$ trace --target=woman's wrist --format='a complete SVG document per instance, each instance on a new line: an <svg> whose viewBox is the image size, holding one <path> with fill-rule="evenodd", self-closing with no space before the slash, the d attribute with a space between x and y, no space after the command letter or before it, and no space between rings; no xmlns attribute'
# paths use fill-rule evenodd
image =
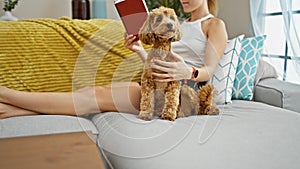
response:
<svg viewBox="0 0 300 169"><path fill-rule="evenodd" d="M144 63L146 61L147 57L148 54L144 48L141 49L136 51L136 52L140 57L143 61Z"/></svg>
<svg viewBox="0 0 300 169"><path fill-rule="evenodd" d="M192 66L191 71L191 78L189 79L193 80L196 80L199 74L199 71L196 67Z"/></svg>

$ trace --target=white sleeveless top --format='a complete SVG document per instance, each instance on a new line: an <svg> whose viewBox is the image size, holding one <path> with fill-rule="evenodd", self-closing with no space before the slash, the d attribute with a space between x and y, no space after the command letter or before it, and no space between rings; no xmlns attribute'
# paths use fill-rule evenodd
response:
<svg viewBox="0 0 300 169"><path fill-rule="evenodd" d="M174 42L172 44L172 50L176 53L178 54L185 60L186 64L199 68L200 67L204 64L205 52L206 47L207 39L206 35L203 33L201 23L202 22L214 16L210 14L202 18L192 22L184 21L182 24L182 30L183 35L180 41Z"/></svg>

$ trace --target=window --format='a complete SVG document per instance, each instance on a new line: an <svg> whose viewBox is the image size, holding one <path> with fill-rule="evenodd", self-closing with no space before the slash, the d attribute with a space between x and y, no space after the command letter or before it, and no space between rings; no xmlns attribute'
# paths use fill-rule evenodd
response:
<svg viewBox="0 0 300 169"><path fill-rule="evenodd" d="M285 28L282 11L281 5L279 0L266 0L266 6L264 15L265 19L264 31L267 36L265 43L266 48L263 51L263 56L270 57L270 59L279 74L279 78L285 81L296 83L300 84L300 76L296 73L297 66L294 65L294 60L298 60L300 63L300 56L294 56L292 49L287 40L285 33ZM300 31L300 0L291 0L287 2L292 4L292 13L295 23L292 25L296 27L296 30Z"/></svg>

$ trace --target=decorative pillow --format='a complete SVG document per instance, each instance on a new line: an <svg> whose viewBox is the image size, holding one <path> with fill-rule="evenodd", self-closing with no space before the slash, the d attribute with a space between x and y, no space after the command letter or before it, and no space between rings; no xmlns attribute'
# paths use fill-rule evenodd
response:
<svg viewBox="0 0 300 169"><path fill-rule="evenodd" d="M236 73L236 69L238 62L238 56L240 52L241 48L241 42L244 37L244 35L239 35L239 36L230 40L228 40L227 45L225 49L224 54L221 59L212 77L209 81L208 84L212 84L217 91L217 95L214 100L216 104L224 104L229 103L231 102L232 92L233 83L235 78Z"/></svg>
<svg viewBox="0 0 300 169"><path fill-rule="evenodd" d="M254 76L256 76L254 82L254 86L256 86L260 80L262 80L268 78L277 78L278 76L276 69L271 64L264 60L262 59L264 58L260 58L258 63L256 75Z"/></svg>
<svg viewBox="0 0 300 169"><path fill-rule="evenodd" d="M253 92L255 76L257 71L257 67L259 59L260 58L266 36L264 35L262 36L253 37L249 38L245 38L242 42L242 47L241 52L239 57L239 61L237 69L236 76L234 82L233 90L232 99L251 100L252 100L253 96Z"/></svg>

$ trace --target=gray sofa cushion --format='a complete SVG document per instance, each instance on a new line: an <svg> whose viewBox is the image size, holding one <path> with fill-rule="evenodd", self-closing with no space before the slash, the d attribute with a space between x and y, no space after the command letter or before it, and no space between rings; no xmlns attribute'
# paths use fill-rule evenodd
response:
<svg viewBox="0 0 300 169"><path fill-rule="evenodd" d="M99 130L98 145L104 149L108 158L112 163L116 169L151 169L155 168L174 169L180 169L184 168L189 169L199 168L212 169L220 168L225 169L251 169L255 168L274 169L281 169L283 168L296 169L300 168L300 136L299 132L300 126L300 114L295 112L271 106L266 104L248 101L234 100L232 104L221 107L222 113L218 116L195 116L178 119L174 122L165 121L157 119L148 122L137 119L135 115L119 113L105 113L94 116L92 120L96 125Z"/></svg>
<svg viewBox="0 0 300 169"><path fill-rule="evenodd" d="M91 131L96 139L98 132L95 126L91 121L81 117L68 116L60 115L38 115L36 116L23 116L4 119L0 120L0 138L16 137L21 136L41 135L44 134L53 134L73 132L86 131Z"/></svg>
<svg viewBox="0 0 300 169"><path fill-rule="evenodd" d="M254 100L260 102L265 103L293 111L300 112L300 106L299 102L300 96L300 85L292 83L286 82L273 78L266 78L268 79L261 80L257 85L254 90Z"/></svg>

